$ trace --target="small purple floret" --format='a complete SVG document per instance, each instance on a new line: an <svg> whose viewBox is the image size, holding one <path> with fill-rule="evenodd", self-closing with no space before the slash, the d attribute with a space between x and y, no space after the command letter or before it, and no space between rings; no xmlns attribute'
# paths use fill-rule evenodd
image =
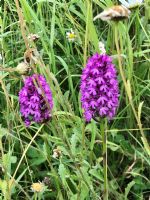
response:
<svg viewBox="0 0 150 200"><path fill-rule="evenodd" d="M110 56L96 53L96 54L89 58L85 68L83 70L81 78L81 83L80 87L81 97L82 107L84 111L84 115L85 119L88 123L91 119L99 116L102 117L108 117L106 118L111 119L115 116L117 107L118 107L119 101L118 99L119 95L119 91L117 77L117 73L114 65Z"/></svg>
<svg viewBox="0 0 150 200"><path fill-rule="evenodd" d="M35 74L31 76L26 78L24 82L24 87L20 90L19 95L20 111L26 125L26 126L30 126L32 120L38 123L42 123L49 120L51 117L51 112L53 107L53 103L52 94L51 90L45 78L41 75L40 75Z"/></svg>

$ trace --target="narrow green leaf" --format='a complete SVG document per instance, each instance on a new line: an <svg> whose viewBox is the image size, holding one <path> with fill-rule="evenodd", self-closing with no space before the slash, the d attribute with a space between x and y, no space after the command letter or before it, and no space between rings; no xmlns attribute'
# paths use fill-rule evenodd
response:
<svg viewBox="0 0 150 200"><path fill-rule="evenodd" d="M125 200L129 200L128 199L127 197L132 187L135 183L134 181L131 181L127 186L125 189Z"/></svg>

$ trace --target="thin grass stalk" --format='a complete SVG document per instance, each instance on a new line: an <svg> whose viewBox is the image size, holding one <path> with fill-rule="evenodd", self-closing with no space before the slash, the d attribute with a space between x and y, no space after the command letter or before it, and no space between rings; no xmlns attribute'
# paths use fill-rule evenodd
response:
<svg viewBox="0 0 150 200"><path fill-rule="evenodd" d="M86 21L86 28L85 37L84 52L84 67L86 65L87 55L87 51L88 41L89 29L89 25L88 21L89 23L90 11L90 2L91 1L87 0L87 5L85 6L87 6Z"/></svg>
<svg viewBox="0 0 150 200"><path fill-rule="evenodd" d="M26 36L25 22L23 18L22 12L19 5L19 1L17 0L15 0L15 2L16 6L19 19L20 27L23 39L24 39L24 42L27 50L30 50L28 39Z"/></svg>
<svg viewBox="0 0 150 200"><path fill-rule="evenodd" d="M101 124L100 122L100 128L102 137L102 141L103 145L102 148L103 148L102 152L103 160L103 165L104 181L104 187L103 196L103 200L108 200L108 184L107 169L107 132L106 129L105 131L106 127L107 122L105 118Z"/></svg>
<svg viewBox="0 0 150 200"><path fill-rule="evenodd" d="M10 72L14 72L16 70L12 68L11 67L9 68L4 68L0 66L0 71Z"/></svg>

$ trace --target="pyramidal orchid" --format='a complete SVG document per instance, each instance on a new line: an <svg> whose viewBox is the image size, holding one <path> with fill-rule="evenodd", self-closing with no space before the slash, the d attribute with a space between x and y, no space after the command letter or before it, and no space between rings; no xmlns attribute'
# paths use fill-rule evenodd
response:
<svg viewBox="0 0 150 200"><path fill-rule="evenodd" d="M25 122L26 126L29 126L32 120L38 123L42 123L45 121L49 120L51 117L51 113L53 106L53 102L51 90L48 84L43 76L35 74L25 79L23 88L20 90L19 95L20 111L23 118Z"/></svg>
<svg viewBox="0 0 150 200"><path fill-rule="evenodd" d="M80 93L81 91L81 99L82 107L84 111L84 117L87 122L91 121L92 118L99 117L103 118L106 117L109 119L111 119L115 116L117 107L118 107L119 101L118 102L119 93L117 77L117 73L111 57L105 54L100 54L96 53L91 57L89 58L85 68L83 70L81 78Z"/></svg>

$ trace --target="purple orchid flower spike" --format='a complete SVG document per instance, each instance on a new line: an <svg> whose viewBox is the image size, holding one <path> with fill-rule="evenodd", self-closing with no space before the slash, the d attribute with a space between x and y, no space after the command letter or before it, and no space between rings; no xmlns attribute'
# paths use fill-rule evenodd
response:
<svg viewBox="0 0 150 200"><path fill-rule="evenodd" d="M96 53L91 57L89 58L85 68L84 68L82 73L80 89L81 95L81 99L82 107L84 111L84 117L87 122L91 121L92 118L99 117L103 117L101 118L107 117L108 119L112 119L115 115L119 102L118 98L119 96L119 90L118 86L117 73L111 57L105 54L100 54Z"/></svg>
<svg viewBox="0 0 150 200"><path fill-rule="evenodd" d="M50 88L44 77L41 75L39 75L35 74L31 76L26 78L24 83L24 87L20 90L19 95L20 111L23 118L27 127L28 126L31 124L31 121L34 121L38 123L42 123L45 121L49 120L51 117L51 113L53 106L53 102L51 89Z"/></svg>

